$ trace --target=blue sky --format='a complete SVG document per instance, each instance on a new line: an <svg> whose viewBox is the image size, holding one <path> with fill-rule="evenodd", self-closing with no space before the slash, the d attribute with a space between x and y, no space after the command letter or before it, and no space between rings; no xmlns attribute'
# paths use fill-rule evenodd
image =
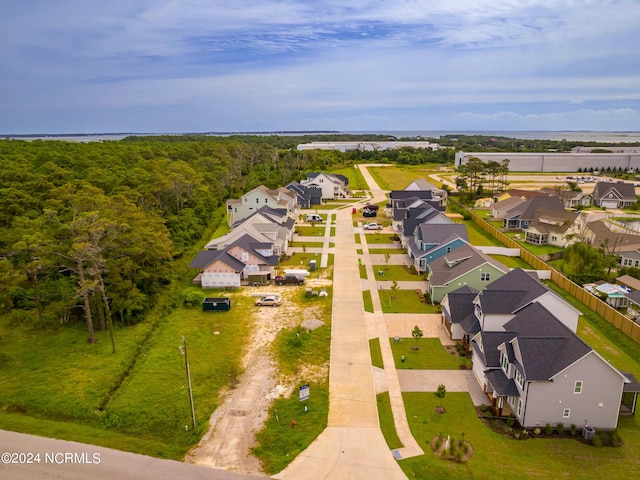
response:
<svg viewBox="0 0 640 480"><path fill-rule="evenodd" d="M0 133L181 132L307 130L373 131L394 130L640 130L640 2L636 0L448 0L347 0L343 1L197 0L4 0L0 17Z"/></svg>

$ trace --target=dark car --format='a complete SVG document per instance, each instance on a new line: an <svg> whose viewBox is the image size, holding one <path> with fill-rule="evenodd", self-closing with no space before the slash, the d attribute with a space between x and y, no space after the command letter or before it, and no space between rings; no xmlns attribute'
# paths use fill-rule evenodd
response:
<svg viewBox="0 0 640 480"><path fill-rule="evenodd" d="M373 210L364 209L363 212L363 217L377 217L377 211Z"/></svg>
<svg viewBox="0 0 640 480"><path fill-rule="evenodd" d="M276 276L275 281L276 285L303 285L305 282L305 278L297 275L286 275L282 276Z"/></svg>

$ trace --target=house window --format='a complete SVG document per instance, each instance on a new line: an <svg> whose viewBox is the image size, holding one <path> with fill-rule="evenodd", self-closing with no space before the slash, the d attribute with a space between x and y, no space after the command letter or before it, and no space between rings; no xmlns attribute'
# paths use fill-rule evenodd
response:
<svg viewBox="0 0 640 480"><path fill-rule="evenodd" d="M482 272L481 275L481 281L486 282L490 281L490 272Z"/></svg>
<svg viewBox="0 0 640 480"><path fill-rule="evenodd" d="M519 399L518 404L517 411L517 415L520 416L521 416L523 403L522 399Z"/></svg>
<svg viewBox="0 0 640 480"><path fill-rule="evenodd" d="M507 372L508 364L508 360L506 356L506 355L503 354L502 357L502 368L505 372L505 373Z"/></svg>
<svg viewBox="0 0 640 480"><path fill-rule="evenodd" d="M567 408L563 410L563 418L570 418L570 410L571 409Z"/></svg>
<svg viewBox="0 0 640 480"><path fill-rule="evenodd" d="M576 381L574 385L574 394L581 394L582 392L583 385L583 381Z"/></svg>
<svg viewBox="0 0 640 480"><path fill-rule="evenodd" d="M558 239L557 236L553 235L551 237L551 241L553 242L557 242Z"/></svg>
<svg viewBox="0 0 640 480"><path fill-rule="evenodd" d="M518 371L516 371L515 379L516 383L520 386L520 388L524 390L524 386L525 380L523 375Z"/></svg>
<svg viewBox="0 0 640 480"><path fill-rule="evenodd" d="M259 203L259 198L256 198L256 203Z"/></svg>
<svg viewBox="0 0 640 480"><path fill-rule="evenodd" d="M451 252L451 248L452 247L448 246L446 248L446 253L450 253Z"/></svg>

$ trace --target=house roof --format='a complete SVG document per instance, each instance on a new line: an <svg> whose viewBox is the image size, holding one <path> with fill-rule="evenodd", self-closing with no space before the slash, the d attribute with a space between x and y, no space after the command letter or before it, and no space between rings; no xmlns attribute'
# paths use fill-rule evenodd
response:
<svg viewBox="0 0 640 480"><path fill-rule="evenodd" d="M548 194L542 190L538 191L517 189L513 188L508 190L507 193L513 197L523 197L526 199L530 199L536 197L548 196Z"/></svg>
<svg viewBox="0 0 640 480"><path fill-rule="evenodd" d="M534 197L529 199L524 202L513 207L506 212L504 216L506 218L512 218L517 217L523 220L532 220L539 209L543 207L550 209L561 211L564 211L564 206L560 198L556 196L542 196L538 197Z"/></svg>
<svg viewBox="0 0 640 480"><path fill-rule="evenodd" d="M635 290L640 290L640 280L637 279L629 275L623 275L616 278L616 282L623 285L627 286L632 289Z"/></svg>
<svg viewBox="0 0 640 480"><path fill-rule="evenodd" d="M561 337L537 336L517 337L517 343L522 359L522 365L524 370L525 378L532 381L542 381L551 379L552 377L593 350L578 337L567 330L567 335Z"/></svg>
<svg viewBox="0 0 640 480"><path fill-rule="evenodd" d="M620 195L618 195L622 200L635 202L637 199L636 197L634 184L625 182L621 183L615 182L600 182L596 184L593 194L594 197L601 198L605 197L610 192L614 190Z"/></svg>
<svg viewBox="0 0 640 480"><path fill-rule="evenodd" d="M503 371L498 368L485 371L486 376L498 395L503 396L519 397L520 395L515 383L513 379L507 378Z"/></svg>
<svg viewBox="0 0 640 480"><path fill-rule="evenodd" d="M417 178L406 187L405 186L405 190L432 190L438 191L443 189L438 187L434 184L428 181L424 178Z"/></svg>
<svg viewBox="0 0 640 480"><path fill-rule="evenodd" d="M241 272L244 268L245 264L231 255L225 250L201 250L190 264L190 268L197 268L202 269L218 261L222 262L232 268L237 272Z"/></svg>
<svg viewBox="0 0 640 480"><path fill-rule="evenodd" d="M464 245L431 262L428 267L431 273L429 277L429 281L432 286L444 286L468 272L486 263L489 263L502 272L506 272L506 268L500 263L492 258L469 245Z"/></svg>
<svg viewBox="0 0 640 480"><path fill-rule="evenodd" d="M626 298L627 298L632 302L635 304L640 305L640 291L634 291L630 293L628 293L626 294Z"/></svg>
<svg viewBox="0 0 640 480"><path fill-rule="evenodd" d="M436 246L444 244L446 240L450 242L452 238L459 237L469 243L469 240L465 224L455 224L451 223L445 224L439 224L435 225L427 223L421 223L416 228L416 239L419 240L428 245L432 245Z"/></svg>
<svg viewBox="0 0 640 480"><path fill-rule="evenodd" d="M608 238L609 248L613 248L615 243L615 251L618 252L635 250L640 248L640 235L629 234L625 233L612 232L602 219L587 223L588 229L592 232L593 236L591 240L591 244L596 247L600 247Z"/></svg>
<svg viewBox="0 0 640 480"><path fill-rule="evenodd" d="M491 283L483 290L478 294L477 298L481 306L482 312L486 314L514 313L534 300L544 294L550 291L547 287L538 280L536 273L528 273L521 269L517 268L509 272Z"/></svg>
<svg viewBox="0 0 640 480"><path fill-rule="evenodd" d="M409 198L414 197L424 200L430 200L433 198L431 190L392 190L389 195L390 200L400 200Z"/></svg>
<svg viewBox="0 0 640 480"><path fill-rule="evenodd" d="M570 212L551 209L547 207L540 207L537 211L529 227L534 229L541 233L547 233L551 232L558 233L564 233L570 229L580 215L580 212Z"/></svg>
<svg viewBox="0 0 640 480"><path fill-rule="evenodd" d="M479 328L479 324L475 316L473 300L479 291L467 285L465 285L447 294L448 302L448 311L451 323L459 323L463 328L466 333L478 333L467 330L465 326L472 328L474 324L473 319Z"/></svg>
<svg viewBox="0 0 640 480"><path fill-rule="evenodd" d="M509 198L497 202L491 205L492 211L498 211L507 210L515 206L524 202L520 197L509 197Z"/></svg>
<svg viewBox="0 0 640 480"><path fill-rule="evenodd" d="M226 249L227 250L235 246L238 246L248 252L260 259L265 265L274 266L278 264L279 260L278 255L265 256L257 251L261 249L272 249L272 243L262 242L258 242L248 234L241 237L233 243L229 245Z"/></svg>
<svg viewBox="0 0 640 480"><path fill-rule="evenodd" d="M572 200L572 199L585 197L585 196L589 197L591 196L580 191L566 190L562 190L560 195L559 195L557 190L553 188L546 187L540 189L540 193L541 192L550 196L560 196L565 200Z"/></svg>

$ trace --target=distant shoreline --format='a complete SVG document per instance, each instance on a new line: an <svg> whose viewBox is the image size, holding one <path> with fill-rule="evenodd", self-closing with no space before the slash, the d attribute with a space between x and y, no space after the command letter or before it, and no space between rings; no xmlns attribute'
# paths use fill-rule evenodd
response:
<svg viewBox="0 0 640 480"><path fill-rule="evenodd" d="M63 140L83 142L100 141L117 141L129 136L225 136L248 135L264 136L343 135L347 134L354 135L384 135L399 138L439 138L446 135L464 135L469 136L476 135L506 137L525 140L557 140L578 141L605 143L640 143L640 131L505 131L478 131L456 130L411 130L359 131L336 131L332 130L316 131L281 131L229 132L219 132L149 133L129 132L79 133L39 134L0 134L0 138L6 139L29 140Z"/></svg>

